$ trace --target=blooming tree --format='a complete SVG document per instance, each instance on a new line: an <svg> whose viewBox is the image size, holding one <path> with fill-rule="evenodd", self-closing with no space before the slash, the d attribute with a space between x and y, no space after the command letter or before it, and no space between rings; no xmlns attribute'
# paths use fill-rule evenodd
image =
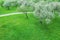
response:
<svg viewBox="0 0 60 40"><path fill-rule="evenodd" d="M34 15L39 19L41 19L39 20L48 24L50 23L53 18L55 18L55 15L54 10L56 9L60 11L59 8L60 10L60 2L51 2L41 1L37 3L36 2L35 9L34 13L35 11ZM59 14L59 13L58 12L58 14Z"/></svg>
<svg viewBox="0 0 60 40"><path fill-rule="evenodd" d="M7 8L9 10L11 6L15 6L14 7L18 5L17 2L17 0L5 0L3 4L3 7Z"/></svg>
<svg viewBox="0 0 60 40"><path fill-rule="evenodd" d="M27 12L29 12L33 11L33 9L34 5L33 7L34 2L26 0L21 0L21 2L20 0L21 4L22 5L18 6L17 10L21 12L22 9L22 13L23 11L26 16L27 19L28 17Z"/></svg>

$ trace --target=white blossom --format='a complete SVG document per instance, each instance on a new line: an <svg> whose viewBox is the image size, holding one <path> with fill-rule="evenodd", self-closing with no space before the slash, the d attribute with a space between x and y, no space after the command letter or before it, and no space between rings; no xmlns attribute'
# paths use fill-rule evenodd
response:
<svg viewBox="0 0 60 40"><path fill-rule="evenodd" d="M54 11L57 7L58 9L56 10L59 10L60 8L60 2L52 2L40 1L41 2L37 2L35 5L35 9L34 13L35 11L34 15L39 19L42 20L46 20L46 21L48 24L51 20L51 19L55 18L55 14ZM49 19L49 22L48 21Z"/></svg>

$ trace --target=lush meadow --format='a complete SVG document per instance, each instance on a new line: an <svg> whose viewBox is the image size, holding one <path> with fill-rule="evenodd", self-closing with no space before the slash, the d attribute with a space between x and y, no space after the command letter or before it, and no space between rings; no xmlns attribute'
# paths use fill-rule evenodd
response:
<svg viewBox="0 0 60 40"><path fill-rule="evenodd" d="M0 17L0 40L60 40L60 17L57 17L51 20L53 21L49 24L47 26L45 23L41 24L38 19L34 17L32 13L30 14L26 14L28 15L28 19L27 19L25 14L23 14L17 15L19 14L10 16ZM0 7L0 14L5 14L13 12L16 12L17 11L15 7L13 7L9 10L5 9L4 7Z"/></svg>

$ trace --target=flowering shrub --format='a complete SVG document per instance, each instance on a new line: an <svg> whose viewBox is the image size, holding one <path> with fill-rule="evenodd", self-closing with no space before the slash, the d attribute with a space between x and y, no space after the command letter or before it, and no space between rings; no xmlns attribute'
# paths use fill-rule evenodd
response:
<svg viewBox="0 0 60 40"><path fill-rule="evenodd" d="M57 11L59 10L60 12L59 8L60 10L60 2L52 2L40 1L41 2L37 2L35 5L35 9L34 13L35 11L34 15L39 19L40 19L40 21L48 23L46 24L50 23L50 22L54 17L55 19L55 15L54 10L58 10ZM59 14L59 13L58 12L58 14Z"/></svg>

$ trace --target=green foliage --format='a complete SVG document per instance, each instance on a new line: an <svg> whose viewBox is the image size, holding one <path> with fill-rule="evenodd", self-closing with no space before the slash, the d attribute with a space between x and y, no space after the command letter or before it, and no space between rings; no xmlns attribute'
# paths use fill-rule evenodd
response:
<svg viewBox="0 0 60 40"><path fill-rule="evenodd" d="M5 14L9 13L16 12L16 7L11 7L11 9L9 10L5 9L7 8L0 7L0 14Z"/></svg>

